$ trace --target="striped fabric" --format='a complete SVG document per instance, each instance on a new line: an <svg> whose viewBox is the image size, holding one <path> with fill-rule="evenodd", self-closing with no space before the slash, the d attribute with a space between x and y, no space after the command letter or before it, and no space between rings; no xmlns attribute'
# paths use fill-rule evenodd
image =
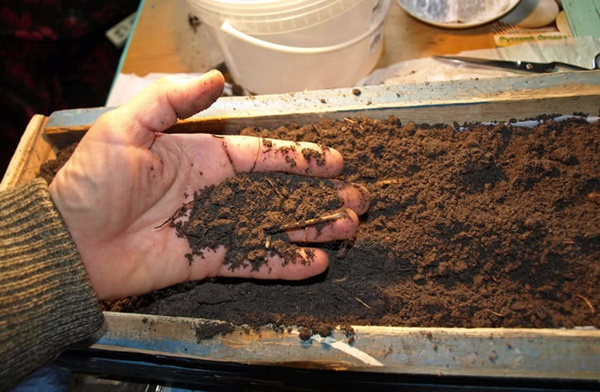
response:
<svg viewBox="0 0 600 392"><path fill-rule="evenodd" d="M103 316L80 257L68 231L50 197L45 180L38 179L27 184L0 193L0 381L0 390L8 390L22 378L53 359L66 347L87 337L102 326Z"/></svg>

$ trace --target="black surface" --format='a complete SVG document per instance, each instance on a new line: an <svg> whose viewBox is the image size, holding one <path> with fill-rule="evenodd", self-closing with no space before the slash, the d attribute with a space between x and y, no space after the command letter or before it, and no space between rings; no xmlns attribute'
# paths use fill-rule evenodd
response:
<svg viewBox="0 0 600 392"><path fill-rule="evenodd" d="M522 391L587 391L600 390L600 382L585 380L579 380L479 377L420 375L296 368L267 365L247 365L238 363L210 361L175 357L171 356L124 352L86 348L70 348L60 356L56 364L80 373L99 375L115 379L166 385L183 388L198 389L205 391L401 391L483 391L487 392Z"/></svg>

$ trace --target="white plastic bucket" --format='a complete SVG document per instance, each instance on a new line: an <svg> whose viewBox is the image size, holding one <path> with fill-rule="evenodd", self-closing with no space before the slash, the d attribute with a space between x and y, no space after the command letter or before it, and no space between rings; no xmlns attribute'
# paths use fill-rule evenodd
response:
<svg viewBox="0 0 600 392"><path fill-rule="evenodd" d="M364 77L373 69L381 55L383 47L383 22L390 6L391 0L188 0L193 12L209 27L223 54L228 68L236 83L250 91L259 94L280 93L350 86Z"/></svg>

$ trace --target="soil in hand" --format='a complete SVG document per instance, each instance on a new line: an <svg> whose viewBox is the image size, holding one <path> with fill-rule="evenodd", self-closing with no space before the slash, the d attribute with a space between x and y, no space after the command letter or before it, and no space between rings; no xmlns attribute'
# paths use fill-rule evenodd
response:
<svg viewBox="0 0 600 392"><path fill-rule="evenodd" d="M297 261L297 246L289 242L285 229L315 227L319 230L327 221L328 217L343 216L343 202L335 189L332 181L282 173L250 173L237 175L220 184L211 186L195 194L189 217L174 224L179 236L187 238L190 248L189 261L193 263L193 255L199 255L195 262L202 262L203 251L207 248L214 249L223 246L227 249L225 264L229 269L248 268L258 271L265 263L268 269L269 258L277 255L281 257L283 265ZM301 262L310 262L311 255L308 251L307 260Z"/></svg>

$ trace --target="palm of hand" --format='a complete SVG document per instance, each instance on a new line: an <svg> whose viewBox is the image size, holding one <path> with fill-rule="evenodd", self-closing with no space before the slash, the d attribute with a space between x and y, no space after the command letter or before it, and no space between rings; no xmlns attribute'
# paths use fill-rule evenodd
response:
<svg viewBox="0 0 600 392"><path fill-rule="evenodd" d="M182 112L184 116L209 107L222 87L221 74L209 73L199 83L184 85L160 84L122 107L102 116L87 133L71 158L50 185L50 193L73 237L97 294L101 299L139 294L188 280L222 275L279 279L301 279L325 271L328 257L320 252L310 266L295 264L282 268L254 271L244 269L233 272L222 266L226 250L222 248L205 252L204 261L188 263L184 255L190 251L186 239L177 237L172 227L156 228L196 192L211 184L217 184L239 172L253 170L289 170L284 160L262 155L260 139L244 137L218 138L208 134L180 135L156 134L174 124ZM357 225L356 215L349 209L350 219L331 224L330 239L344 238L353 234ZM319 176L334 176L341 170L342 159L335 150L324 151L331 163L325 167L310 166L313 174ZM301 174L311 162L300 161L295 171Z"/></svg>

